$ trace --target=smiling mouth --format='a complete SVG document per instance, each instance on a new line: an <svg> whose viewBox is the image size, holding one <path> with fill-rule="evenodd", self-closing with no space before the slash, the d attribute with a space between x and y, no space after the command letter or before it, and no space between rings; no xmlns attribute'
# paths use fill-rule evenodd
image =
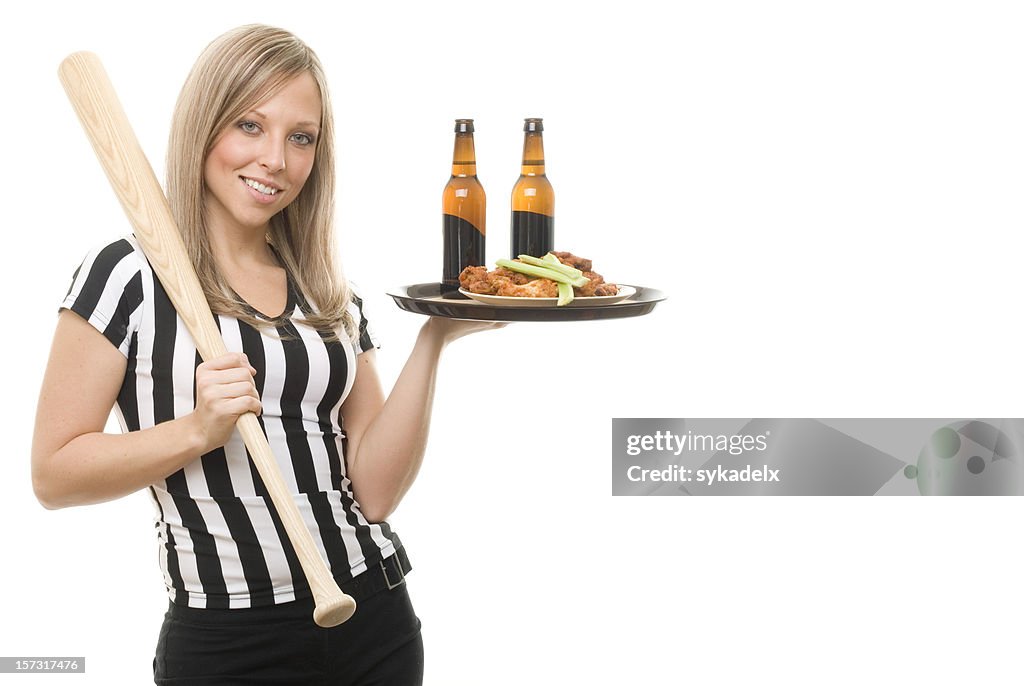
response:
<svg viewBox="0 0 1024 686"><path fill-rule="evenodd" d="M267 196L274 196L280 189L262 184L262 183L246 177L240 177L246 185L260 193Z"/></svg>

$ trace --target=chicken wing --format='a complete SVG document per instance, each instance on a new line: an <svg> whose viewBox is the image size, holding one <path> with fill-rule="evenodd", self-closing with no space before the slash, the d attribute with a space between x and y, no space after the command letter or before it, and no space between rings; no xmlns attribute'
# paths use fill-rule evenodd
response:
<svg viewBox="0 0 1024 686"><path fill-rule="evenodd" d="M592 260L580 257L566 251L552 252L563 264L568 265L585 272L592 270Z"/></svg>
<svg viewBox="0 0 1024 686"><path fill-rule="evenodd" d="M526 284L518 284L514 283L510 280L506 280L498 285L496 294L500 296L521 297L549 297L553 298L558 297L558 292L557 285L554 281L544 278L530 279Z"/></svg>
<svg viewBox="0 0 1024 686"><path fill-rule="evenodd" d="M513 297L558 297L558 288L556 283L549 279L533 277L501 267L489 272L482 266L469 266L464 269L459 277L461 287L473 293ZM569 252L554 252L561 262L581 270L589 281L587 285L580 287L574 287L574 296L581 297L600 295L613 295L617 293L617 285L605 282L603 276L592 271L592 260L574 255Z"/></svg>

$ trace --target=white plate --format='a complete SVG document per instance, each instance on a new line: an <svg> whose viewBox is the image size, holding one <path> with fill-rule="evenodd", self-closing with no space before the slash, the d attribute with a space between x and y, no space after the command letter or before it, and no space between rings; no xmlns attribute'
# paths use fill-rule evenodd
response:
<svg viewBox="0 0 1024 686"><path fill-rule="evenodd" d="M467 297L482 303L494 306L515 307L557 307L557 297L514 297L477 294L461 288L458 291ZM620 302L635 294L636 290L633 286L620 285L616 295L606 296L575 297L567 307L582 307L608 305Z"/></svg>

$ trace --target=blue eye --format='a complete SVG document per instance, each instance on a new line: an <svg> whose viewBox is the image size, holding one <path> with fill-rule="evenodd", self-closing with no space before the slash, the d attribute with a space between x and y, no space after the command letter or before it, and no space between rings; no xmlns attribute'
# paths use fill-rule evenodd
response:
<svg viewBox="0 0 1024 686"><path fill-rule="evenodd" d="M305 146L311 145L315 142L315 138L309 134L303 133L297 133L292 135L292 140L300 145Z"/></svg>
<svg viewBox="0 0 1024 686"><path fill-rule="evenodd" d="M247 133L256 133L259 129L259 125L251 121L246 120L241 122L237 125L240 129Z"/></svg>

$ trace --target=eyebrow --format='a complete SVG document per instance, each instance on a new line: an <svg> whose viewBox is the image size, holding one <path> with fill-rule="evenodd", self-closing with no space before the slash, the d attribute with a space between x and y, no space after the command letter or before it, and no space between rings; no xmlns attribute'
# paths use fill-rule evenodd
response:
<svg viewBox="0 0 1024 686"><path fill-rule="evenodd" d="M319 129L319 123L312 121L305 120L296 123L296 126L309 127L313 127ZM257 110L252 110L252 114L256 115L262 119L266 120L267 116L263 113Z"/></svg>

